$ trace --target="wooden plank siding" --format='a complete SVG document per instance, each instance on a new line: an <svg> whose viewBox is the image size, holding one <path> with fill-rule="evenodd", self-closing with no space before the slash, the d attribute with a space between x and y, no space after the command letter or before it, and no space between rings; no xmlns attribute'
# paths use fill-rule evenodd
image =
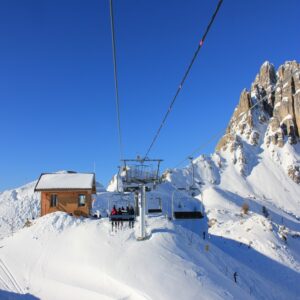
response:
<svg viewBox="0 0 300 300"><path fill-rule="evenodd" d="M60 190L56 191L52 190L50 191L41 191L41 216L45 215L52 212L61 211L72 214L76 216L85 216L85 217L89 216L90 211L92 204L92 190L65 191L67 190L62 191ZM79 206L78 203L80 193L86 195L86 201L84 206ZM50 206L51 200L51 195L53 194L57 195L57 206L53 207Z"/></svg>

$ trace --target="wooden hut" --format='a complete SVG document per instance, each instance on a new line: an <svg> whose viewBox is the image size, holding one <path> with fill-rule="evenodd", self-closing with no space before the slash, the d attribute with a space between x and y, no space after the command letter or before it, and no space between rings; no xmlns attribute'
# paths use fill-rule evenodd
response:
<svg viewBox="0 0 300 300"><path fill-rule="evenodd" d="M41 216L57 211L61 211L69 213L76 216L89 216L92 204L93 197L96 193L96 188L95 173L90 173L62 172L64 173L45 173L41 174L35 188L35 192L41 192Z"/></svg>

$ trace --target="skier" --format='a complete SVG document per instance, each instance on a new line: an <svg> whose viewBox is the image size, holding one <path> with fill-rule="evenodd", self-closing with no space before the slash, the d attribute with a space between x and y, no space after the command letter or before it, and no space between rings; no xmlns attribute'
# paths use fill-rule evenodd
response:
<svg viewBox="0 0 300 300"><path fill-rule="evenodd" d="M205 231L203 231L203 240L205 240L205 237L206 235Z"/></svg>
<svg viewBox="0 0 300 300"><path fill-rule="evenodd" d="M115 205L114 205L111 211L111 216L117 215L117 211ZM112 221L112 232L114 228L114 225L116 228L117 222L113 221L113 218Z"/></svg>
<svg viewBox="0 0 300 300"><path fill-rule="evenodd" d="M123 225L123 221L122 217L121 217L119 218L118 219L118 229L120 226L122 230ZM117 214L121 216L121 215L122 215L122 211L120 207L119 208Z"/></svg>
<svg viewBox="0 0 300 300"><path fill-rule="evenodd" d="M134 210L133 206L130 206L129 210L129 214L132 215L134 215Z"/></svg>
<svg viewBox="0 0 300 300"><path fill-rule="evenodd" d="M234 278L235 283L237 283L237 272L234 272L233 276Z"/></svg>
<svg viewBox="0 0 300 300"><path fill-rule="evenodd" d="M111 212L111 215L116 215L117 213L117 211L115 205L114 205Z"/></svg>
<svg viewBox="0 0 300 300"><path fill-rule="evenodd" d="M134 208L131 206L130 205L129 212L130 218L129 223L129 227L132 228L134 227Z"/></svg>

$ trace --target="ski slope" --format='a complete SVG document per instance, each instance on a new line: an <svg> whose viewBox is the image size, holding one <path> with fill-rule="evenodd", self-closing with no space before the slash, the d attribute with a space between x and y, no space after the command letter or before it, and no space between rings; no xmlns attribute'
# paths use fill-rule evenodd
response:
<svg viewBox="0 0 300 300"><path fill-rule="evenodd" d="M178 299L250 299L254 296L261 299L294 299L299 291L296 283L299 278L282 266L269 263L278 274L275 278L266 278L272 270L260 273L255 270L241 258L247 252L248 259L258 259L257 254L245 247L241 250L228 239L230 254L225 253L221 242L211 237L210 241L202 240L199 236L179 225L170 221L163 216L156 216L148 219L147 230L151 237L146 241L137 243L134 229L126 228L112 233L110 224L107 219L96 220L74 218L60 212L38 218L31 227L22 229L12 237L1 240L1 258L13 276L11 281L0 272L0 289L17 293L21 291L41 299ZM279 281L286 277L290 278L290 289L286 289L286 282ZM233 271L238 271L238 284L233 283ZM259 262L267 263L267 259L262 258ZM205 250L207 244L209 249Z"/></svg>
<svg viewBox="0 0 300 300"><path fill-rule="evenodd" d="M115 233L111 231L111 226L106 216L112 205L123 206L134 203L133 195L99 190L93 208L100 211L103 218L99 220L74 218L59 212L35 219L31 227L18 229L12 236L8 228L2 227L3 238L0 242L0 299L26 294L31 299L112 299L242 299L298 299L300 292L298 283L300 279L300 222L297 216L297 185L284 175L281 168L271 160L264 164L268 158L261 157L261 163L253 167L251 175L241 180L240 172L233 165L227 164L216 157L200 157L196 163L196 182L202 182L200 192L194 199L187 190L178 190L175 186L186 187L191 183L191 168L178 170L168 176L165 182L147 194L147 208L157 208L160 198L163 211L160 215L147 216L147 231L151 238L144 242L136 242L136 232L128 227ZM30 216L31 210L9 209L7 203L11 200L18 207L26 208L30 204L21 202L28 199L38 208L37 195L33 194L34 183L16 190L2 193L2 207L20 220ZM290 202L281 201L280 192L282 185L273 186L279 197L273 199L266 189L263 194L255 186L259 186L260 178L255 182L256 171L259 175L272 169L272 175L263 178L265 184L269 186L276 177L284 176L284 186L293 194ZM205 218L200 220L169 220L172 215L172 205L174 210L198 210L205 211ZM250 205L248 214L241 214L241 207L245 201ZM267 208L269 215L267 219L263 214L262 209L263 204ZM233 279L234 271L238 274L236 285ZM287 241L283 240L282 235L287 236ZM202 232L206 233L204 241ZM134 230L138 230L137 223Z"/></svg>

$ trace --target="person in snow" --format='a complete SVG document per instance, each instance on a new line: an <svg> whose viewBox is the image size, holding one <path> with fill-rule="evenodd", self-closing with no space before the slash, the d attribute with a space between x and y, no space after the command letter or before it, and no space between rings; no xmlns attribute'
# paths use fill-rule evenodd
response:
<svg viewBox="0 0 300 300"><path fill-rule="evenodd" d="M121 227L122 229L123 225L123 221L121 216L118 220L118 228ZM120 207L119 208L117 214L120 215L122 215L122 211Z"/></svg>
<svg viewBox="0 0 300 300"><path fill-rule="evenodd" d="M203 240L205 240L205 237L206 235L205 231L203 231Z"/></svg>
<svg viewBox="0 0 300 300"><path fill-rule="evenodd" d="M134 210L133 206L130 206L129 211L129 215L131 216L129 220L129 228L134 228Z"/></svg>
<svg viewBox="0 0 300 300"><path fill-rule="evenodd" d="M234 278L235 283L237 283L237 272L234 272L233 276Z"/></svg>
<svg viewBox="0 0 300 300"><path fill-rule="evenodd" d="M116 215L117 213L117 211L115 205L114 205L111 212L111 215Z"/></svg>
<svg viewBox="0 0 300 300"><path fill-rule="evenodd" d="M111 211L111 216L117 215L117 211L115 205L114 205ZM117 222L116 222L112 220L112 232L114 228L114 225L116 227L117 226Z"/></svg>

